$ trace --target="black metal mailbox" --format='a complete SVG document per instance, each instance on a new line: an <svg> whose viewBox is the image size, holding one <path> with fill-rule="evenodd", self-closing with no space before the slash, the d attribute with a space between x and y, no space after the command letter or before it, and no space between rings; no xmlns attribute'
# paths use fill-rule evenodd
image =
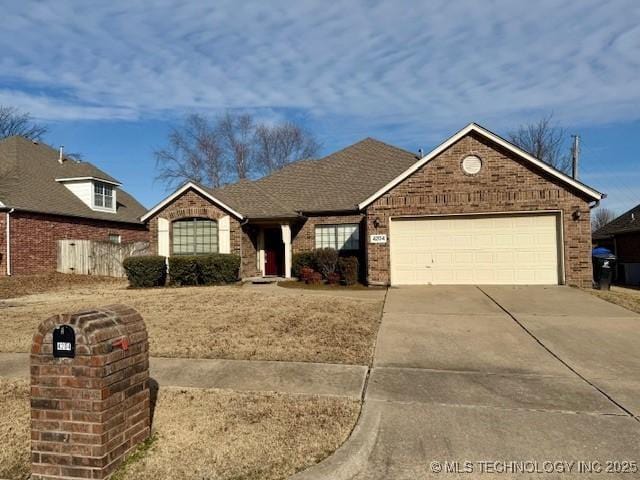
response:
<svg viewBox="0 0 640 480"><path fill-rule="evenodd" d="M61 325L53 330L53 356L56 358L75 358L75 333L73 328L68 325Z"/></svg>

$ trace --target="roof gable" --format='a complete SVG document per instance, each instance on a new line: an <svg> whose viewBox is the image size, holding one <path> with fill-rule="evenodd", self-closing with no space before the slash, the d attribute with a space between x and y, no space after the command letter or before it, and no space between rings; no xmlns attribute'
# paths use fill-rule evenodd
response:
<svg viewBox="0 0 640 480"><path fill-rule="evenodd" d="M559 171L542 161L534 157L522 149L475 123L471 123L438 146L403 172L363 201L357 206L361 209L364 209L374 201L389 191L416 172L455 143L470 133L474 132L492 141L522 158L524 160L555 177L564 183L582 192L595 200L599 200L603 198L603 194L574 179Z"/></svg>
<svg viewBox="0 0 640 480"><path fill-rule="evenodd" d="M145 211L144 207L125 191L118 189L117 200L117 209L115 213L93 210L67 188L62 179L94 178L119 186L118 181L90 163L77 161L67 158L60 164L58 151L45 144L16 136L0 141L0 201L7 207L42 213L129 223L140 223L139 218Z"/></svg>
<svg viewBox="0 0 640 480"><path fill-rule="evenodd" d="M194 182L187 182L168 197L163 200L151 209L141 217L141 221L145 222L146 221L189 190L194 190L220 207L233 215L239 220L243 220L244 216L227 205L224 202L217 198L207 189Z"/></svg>

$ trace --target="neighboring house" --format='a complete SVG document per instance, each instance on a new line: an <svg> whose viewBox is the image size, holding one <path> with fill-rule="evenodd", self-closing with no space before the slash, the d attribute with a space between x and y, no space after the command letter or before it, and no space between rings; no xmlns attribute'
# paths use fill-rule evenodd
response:
<svg viewBox="0 0 640 480"><path fill-rule="evenodd" d="M139 219L146 209L121 188L119 182L89 163L76 161L68 158L49 146L20 137L11 137L0 141L0 275L31 274L55 271L57 264L57 240L64 239L109 240L115 242L148 240L148 231Z"/></svg>
<svg viewBox="0 0 640 480"><path fill-rule="evenodd" d="M412 153L369 138L319 160L298 162L258 181L245 181L213 190L189 182L144 215L150 229L152 249L165 256L211 252L235 253L242 257L242 276L267 275L290 276L293 253L329 246L359 257L365 279L370 284L566 284L591 286L591 255L590 210L604 195L563 174L477 124L470 124L420 159Z"/></svg>
<svg viewBox="0 0 640 480"><path fill-rule="evenodd" d="M609 223L597 230L593 235L594 242L613 251L617 257L618 268L617 273L617 281L623 283L636 285L640 284L640 204L632 209L616 218Z"/></svg>

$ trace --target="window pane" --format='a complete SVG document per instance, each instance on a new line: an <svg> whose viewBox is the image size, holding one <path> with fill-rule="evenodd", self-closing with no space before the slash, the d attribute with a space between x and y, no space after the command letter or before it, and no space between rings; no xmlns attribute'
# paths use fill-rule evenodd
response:
<svg viewBox="0 0 640 480"><path fill-rule="evenodd" d="M316 248L332 248L340 250L355 250L359 249L359 228L358 224L343 224L341 225L317 225L315 231L315 240Z"/></svg>
<svg viewBox="0 0 640 480"><path fill-rule="evenodd" d="M315 231L315 238L316 248L336 248L335 233L335 226L331 225L317 225Z"/></svg>
<svg viewBox="0 0 640 480"><path fill-rule="evenodd" d="M192 218L194 219L181 220L173 222L173 254L200 254L215 253L218 251L217 232L217 222L206 219Z"/></svg>
<svg viewBox="0 0 640 480"><path fill-rule="evenodd" d="M345 250L357 250L359 247L359 230L357 224L346 224L337 226L337 230L338 242L339 248Z"/></svg>
<svg viewBox="0 0 640 480"><path fill-rule="evenodd" d="M104 206L107 208L112 208L113 206L113 187L111 186L103 185L104 199Z"/></svg>
<svg viewBox="0 0 640 480"><path fill-rule="evenodd" d="M98 207L109 208L113 208L114 204L113 199L113 186L104 184L99 182L94 182L94 205Z"/></svg>

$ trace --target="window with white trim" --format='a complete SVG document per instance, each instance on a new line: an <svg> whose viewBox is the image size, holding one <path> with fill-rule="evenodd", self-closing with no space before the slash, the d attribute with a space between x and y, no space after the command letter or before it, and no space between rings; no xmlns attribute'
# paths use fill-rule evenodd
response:
<svg viewBox="0 0 640 480"><path fill-rule="evenodd" d="M173 222L172 235L173 255L198 255L218 252L218 229L217 222L213 220L201 218L191 218L178 220Z"/></svg>
<svg viewBox="0 0 640 480"><path fill-rule="evenodd" d="M359 224L339 224L337 225L317 225L315 228L315 248L332 248L338 250L359 250Z"/></svg>
<svg viewBox="0 0 640 480"><path fill-rule="evenodd" d="M120 244L121 242L121 235L117 234L109 234L108 237L109 242L116 244Z"/></svg>
<svg viewBox="0 0 640 480"><path fill-rule="evenodd" d="M109 209L113 209L114 201L114 187L110 185L100 182L94 182L94 206L97 207Z"/></svg>

